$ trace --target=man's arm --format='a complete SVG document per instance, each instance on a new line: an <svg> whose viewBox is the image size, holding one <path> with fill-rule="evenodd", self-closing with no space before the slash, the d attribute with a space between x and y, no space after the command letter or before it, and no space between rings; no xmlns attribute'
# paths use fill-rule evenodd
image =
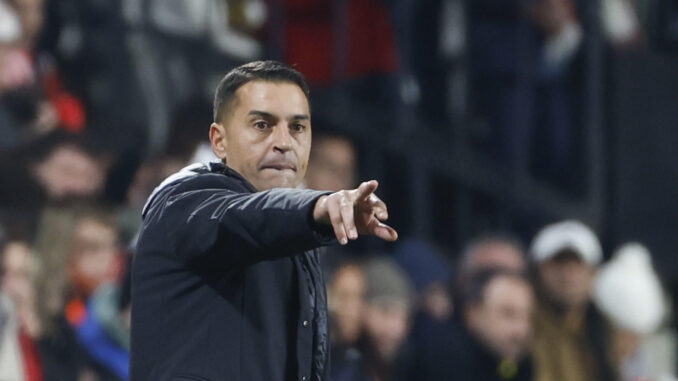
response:
<svg viewBox="0 0 678 381"><path fill-rule="evenodd" d="M169 190L157 198L147 218L149 224L163 230L166 241L163 246L171 248L171 252L181 260L191 261L210 256L220 256L220 262L235 266L258 262L262 260L280 258L331 243L333 240L329 230L317 227L312 221L312 211L316 200L328 192L278 188L256 193L243 193L221 188L185 190Z"/></svg>
<svg viewBox="0 0 678 381"><path fill-rule="evenodd" d="M162 229L166 242L160 243L182 260L190 261L209 256L220 256L220 262L236 266L287 256L334 242L335 237L343 244L361 234L372 234L387 240L394 240L398 237L396 231L380 222L387 217L386 205L373 194L377 186L376 180L362 184L358 189L330 193L320 191L278 188L256 193L242 193L224 188L224 184L210 184L209 188L202 186L185 186L180 184L159 194L146 217L146 224Z"/></svg>

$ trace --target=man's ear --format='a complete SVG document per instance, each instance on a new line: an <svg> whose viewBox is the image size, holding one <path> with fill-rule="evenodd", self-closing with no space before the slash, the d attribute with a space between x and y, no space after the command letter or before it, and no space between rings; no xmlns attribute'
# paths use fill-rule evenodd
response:
<svg viewBox="0 0 678 381"><path fill-rule="evenodd" d="M227 140L226 137L224 125L217 123L210 124L209 137L211 144L212 149L215 154L218 158L223 159L226 157Z"/></svg>

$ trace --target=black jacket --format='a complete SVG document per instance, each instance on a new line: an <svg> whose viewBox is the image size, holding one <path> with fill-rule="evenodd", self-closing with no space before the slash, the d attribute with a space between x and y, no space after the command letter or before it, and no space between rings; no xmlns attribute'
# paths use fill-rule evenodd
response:
<svg viewBox="0 0 678 381"><path fill-rule="evenodd" d="M419 341L415 347L416 357L412 373L417 376L410 378L431 381L533 381L533 370L532 359L528 356L517 362L502 361L481 344L456 318L443 322L438 322L431 319L425 325L420 333L426 333L428 338L427 342Z"/></svg>
<svg viewBox="0 0 678 381"><path fill-rule="evenodd" d="M170 177L151 195L143 213L144 220L136 247L132 270L132 321L131 378L138 381L173 380L262 380L325 380L328 369L328 332L325 291L316 248L334 241L329 229L320 232L311 219L316 200L325 192L293 189L274 189L258 192L236 172L219 163L193 165Z"/></svg>

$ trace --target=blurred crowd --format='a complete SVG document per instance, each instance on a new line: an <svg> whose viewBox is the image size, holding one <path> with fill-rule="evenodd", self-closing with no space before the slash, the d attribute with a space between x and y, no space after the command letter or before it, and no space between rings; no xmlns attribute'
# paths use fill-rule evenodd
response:
<svg viewBox="0 0 678 381"><path fill-rule="evenodd" d="M60 380L97 381L129 379L130 268L141 209L151 191L165 178L191 162L214 160L206 138L211 118L211 94L222 75L235 64L262 57L286 60L307 76L319 105L340 90L350 101L392 111L406 106L430 119L453 122L455 106L464 96L456 67L468 68L469 106L477 143L501 163L510 164L529 152L534 172L557 184L577 185L570 176L579 162L577 77L591 10L588 1L417 0L120 0L0 0L0 380L21 381ZM326 249L323 255L331 320L333 380L442 380L629 381L674 379L677 356L672 309L647 249L635 242L622 245L615 252L604 253L596 233L579 221L567 220L546 226L527 241L510 234L487 232L451 250L407 234L394 246L378 247L368 244ZM316 116L314 108L314 141L305 187L332 190L353 188L362 177L361 147L327 115ZM599 9L605 39L614 49L629 49L644 43L644 28L654 1L602 0ZM386 115L376 131L393 128Z"/></svg>
<svg viewBox="0 0 678 381"><path fill-rule="evenodd" d="M337 266L329 279L328 289L333 327L333 376L338 380L673 380L675 369L675 337L661 284L652 267L649 252L639 243L630 243L619 248L607 263L601 264L602 250L594 233L582 223L571 220L548 225L537 234L527 249L510 236L498 234L484 235L469 243L452 267L436 249L426 242L410 239L400 243L393 254L346 259Z"/></svg>

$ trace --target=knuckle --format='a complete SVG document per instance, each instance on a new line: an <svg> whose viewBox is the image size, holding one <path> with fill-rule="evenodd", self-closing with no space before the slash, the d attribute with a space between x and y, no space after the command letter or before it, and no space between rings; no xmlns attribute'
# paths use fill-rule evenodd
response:
<svg viewBox="0 0 678 381"><path fill-rule="evenodd" d="M331 214L330 217L331 222L335 223L340 223L341 221L341 219L339 215L337 214Z"/></svg>

